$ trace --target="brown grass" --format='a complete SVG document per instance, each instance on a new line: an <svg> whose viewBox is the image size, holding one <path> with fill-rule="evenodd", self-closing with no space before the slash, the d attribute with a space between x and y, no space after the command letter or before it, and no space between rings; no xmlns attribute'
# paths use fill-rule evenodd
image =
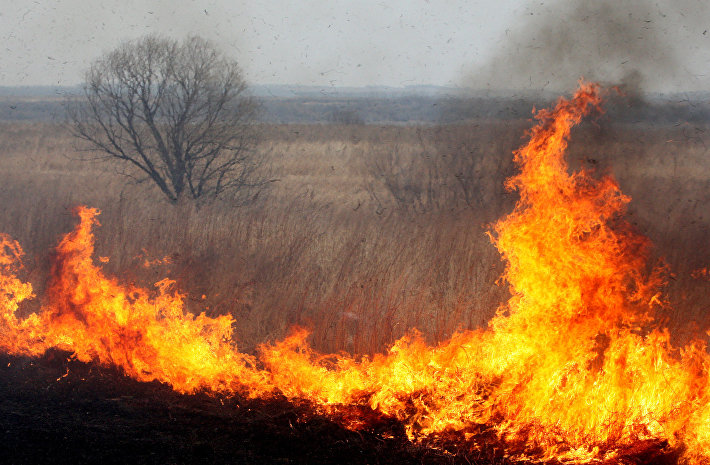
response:
<svg viewBox="0 0 710 465"><path fill-rule="evenodd" d="M217 203L198 210L189 206L174 207L161 200L149 184L130 184L107 165L76 161L72 138L59 126L35 123L10 123L0 126L0 229L18 239L27 252L26 272L41 294L46 279L51 248L76 222L70 210L80 203L100 208L102 227L97 233L97 255L111 257L105 269L125 280L147 286L169 275L187 295L188 309L216 314L231 312L237 319L236 335L243 350L252 350L261 342L282 337L293 324L312 328L312 343L321 350L366 353L380 350L414 326L431 341L441 340L458 329L482 327L507 295L504 287L494 284L504 268L485 234L488 224L510 209L515 197L502 189L503 179L512 173L511 152L521 143L526 122L475 121L468 124L435 128L313 125L266 126L261 150L271 154L276 181L269 194L246 208ZM630 218L658 244L657 255L665 257L676 274L667 291L677 310L668 317L679 335L689 319L704 327L709 280L691 278L692 271L710 265L709 229L710 171L703 127L646 127L638 124L612 127L584 126L576 133L570 151L574 164L613 169L625 192L633 197ZM143 267L144 262L170 256L171 264ZM469 193L462 192L461 175L465 175Z"/></svg>

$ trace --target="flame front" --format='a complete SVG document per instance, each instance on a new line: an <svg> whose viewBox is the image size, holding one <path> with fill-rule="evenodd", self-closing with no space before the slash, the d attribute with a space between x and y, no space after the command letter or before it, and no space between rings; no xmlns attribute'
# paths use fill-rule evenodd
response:
<svg viewBox="0 0 710 465"><path fill-rule="evenodd" d="M1 258L3 293L2 322L5 327L0 334L0 349L9 353L36 356L52 347L71 352L78 360L118 366L128 375L142 381L157 381L168 383L180 392L192 392L198 389L221 391L232 389L239 379L239 385L261 385L263 373L253 369L254 357L239 353L231 338L233 322L231 316L207 317L204 313L196 316L183 310L183 296L170 290L174 283L166 278L156 284L157 296L151 298L148 291L119 283L116 279L106 277L92 259L94 248L93 226L98 225L96 209L82 207L76 210L81 221L75 230L65 236L57 247L52 268L47 303L40 313L32 314L27 319L19 319L15 313L21 301L31 296L31 286L18 280L13 273L21 254L19 245L5 236L3 240L5 254Z"/></svg>
<svg viewBox="0 0 710 465"><path fill-rule="evenodd" d="M491 438L502 443L511 459L572 462L624 462L624 455L644 444L680 453L682 463L699 464L710 461L710 402L708 382L710 359L701 340L678 349L671 345L668 332L653 323L653 310L661 304L661 273L648 269L648 240L634 233L622 217L628 200L611 177L596 178L584 170L570 174L564 155L572 127L602 102L599 87L583 82L571 100L560 99L554 109L538 111L528 144L514 154L521 171L506 184L521 195L513 213L496 224L491 236L507 265L505 276L512 296L485 330L459 333L437 346L428 346L415 331L396 342L386 354L364 357L319 354L309 347L305 330L297 330L280 343L262 346L257 357L240 353L232 337L233 318L190 314L184 310L182 297L168 279L157 283L155 293L107 277L92 258L97 209L78 208L80 223L57 247L47 299L41 310L23 318L16 313L22 301L33 298L31 285L15 277L22 253L18 243L3 235L0 239L0 351L37 357L52 347L68 351L81 361L119 366L127 375L143 381L158 380L186 393L204 390L227 395L235 393L266 397L279 392L291 399L306 399L326 416L354 406L364 406L402 421L411 440L432 440L448 435L479 449ZM367 427L367 419L352 415L334 415L352 428Z"/></svg>

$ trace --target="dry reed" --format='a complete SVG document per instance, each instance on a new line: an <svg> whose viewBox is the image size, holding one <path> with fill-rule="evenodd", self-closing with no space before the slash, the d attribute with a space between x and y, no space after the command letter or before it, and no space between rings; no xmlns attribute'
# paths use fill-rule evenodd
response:
<svg viewBox="0 0 710 465"><path fill-rule="evenodd" d="M123 280L146 286L169 275L187 295L188 309L215 314L229 312L235 315L237 339L244 350L251 351L260 343L282 337L294 324L311 328L313 345L322 350L373 353L415 327L433 342L449 336L456 330L482 327L506 297L506 288L495 283L504 267L485 233L488 224L510 209L515 196L502 190L503 179L512 173L511 152L520 145L527 122L474 121L467 124L438 127L294 125L265 126L262 149L271 155L276 179L269 194L246 208L219 203L200 208L167 205L147 183L130 183L109 165L77 162L72 137L60 126L36 123L6 123L0 126L0 152L3 161L0 173L0 229L19 240L27 252L26 273L42 295L53 244L75 224L71 208L82 203L100 208L102 228L97 231L97 255L111 257L105 269ZM667 291L676 311L666 317L679 334L686 335L689 319L704 329L709 281L699 270L710 265L710 218L705 207L710 199L710 174L703 128L618 125L613 128L588 125L575 134L569 153L575 163L602 171L613 169L625 193L635 198L629 210L640 230L650 236L675 273ZM166 257L168 263L144 265Z"/></svg>

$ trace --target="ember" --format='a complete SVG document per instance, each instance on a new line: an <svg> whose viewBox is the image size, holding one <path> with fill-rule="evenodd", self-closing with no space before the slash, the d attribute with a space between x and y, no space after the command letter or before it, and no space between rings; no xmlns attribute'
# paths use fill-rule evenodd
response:
<svg viewBox="0 0 710 465"><path fill-rule="evenodd" d="M679 454L681 463L702 464L710 460L710 391L707 384L710 360L702 340L674 348L667 330L654 323L654 312L663 310L662 272L648 267L648 241L634 232L622 217L628 200L611 177L598 178L584 170L570 174L564 155L572 127L601 105L601 90L596 84L582 83L571 100L561 99L553 109L538 111L528 144L514 154L521 172L507 181L507 188L519 191L520 199L512 213L497 223L490 236L508 265L504 275L512 296L485 330L458 333L436 346L429 346L415 331L394 343L387 353L368 357L319 354L308 345L306 331L298 329L283 341L261 347L257 356L240 353L232 336L233 318L190 314L183 309L183 297L168 279L157 283L155 292L123 284L105 274L93 259L93 230L98 210L79 207L80 224L58 244L47 300L40 311L23 318L16 313L22 302L33 297L31 286L16 277L22 252L18 243L3 235L0 259L0 350L12 355L40 356L52 348L66 351L79 361L117 367L138 381L159 381L182 393L206 391L216 395L271 399L282 395L354 430L369 430L384 419L396 419L411 441L479 452L495 441L508 459L578 463L632 463L665 454Z"/></svg>

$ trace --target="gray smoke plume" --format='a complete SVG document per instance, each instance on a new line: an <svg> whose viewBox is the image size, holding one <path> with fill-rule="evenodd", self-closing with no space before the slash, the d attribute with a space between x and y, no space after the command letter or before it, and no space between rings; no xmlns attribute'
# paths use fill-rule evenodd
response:
<svg viewBox="0 0 710 465"><path fill-rule="evenodd" d="M641 1L617 0L554 0L534 3L524 10L524 20L508 29L488 65L472 73L466 85L477 88L568 91L574 88L580 77L609 84L620 84L631 94L646 90L698 88L687 65L696 52L703 53L710 47L710 19L706 0Z"/></svg>

